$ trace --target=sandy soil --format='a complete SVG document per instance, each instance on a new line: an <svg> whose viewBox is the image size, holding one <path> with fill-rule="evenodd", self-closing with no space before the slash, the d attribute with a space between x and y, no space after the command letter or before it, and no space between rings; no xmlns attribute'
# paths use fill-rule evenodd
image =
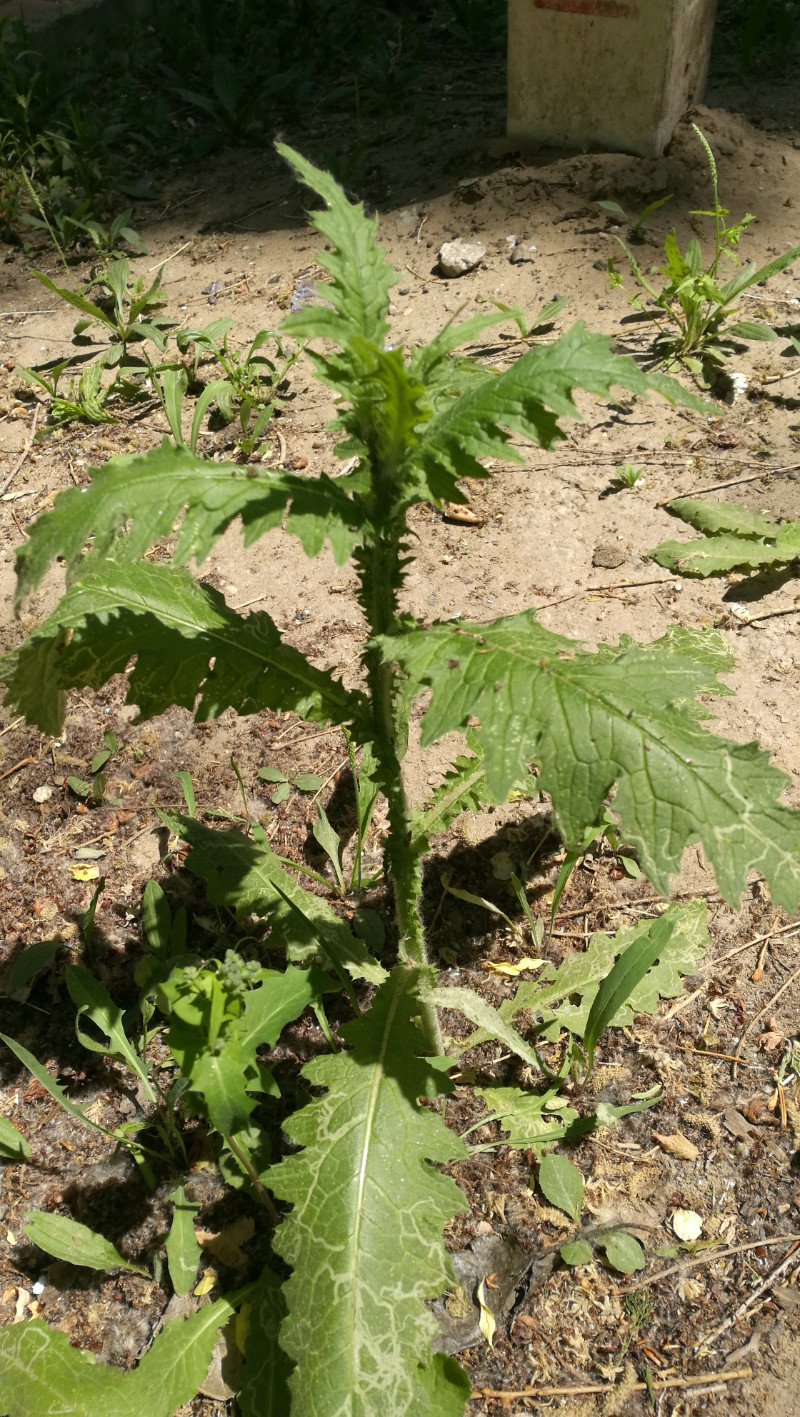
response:
<svg viewBox="0 0 800 1417"><path fill-rule="evenodd" d="M583 396L582 419L555 455L525 448L525 465L496 464L485 484L469 488L475 520L457 523L424 506L414 516L416 562L405 591L405 605L419 617L488 619L534 606L547 626L593 645L620 637L657 638L670 624L722 626L736 655L735 696L715 704L717 729L742 741L758 737L792 779L785 800L800 807L800 597L793 577L752 589L674 579L647 558L664 537L687 535L660 504L676 494L738 481L719 495L787 517L800 517L800 367L783 342L752 345L732 362L746 377L746 393L703 414L636 399L617 408ZM604 263L620 250L598 199L617 200L632 218L655 196L674 195L648 222L639 260L654 265L671 224L684 245L709 197L706 163L687 123L661 160L606 154L515 153L502 141L502 100L465 73L446 86L440 129L421 137L403 122L369 147L365 193L380 212L380 238L400 275L391 306L396 342L425 341L455 311L472 314L496 299L534 312L557 295L569 298L559 329L580 318L634 352L643 346L622 291L610 290ZM126 953L138 949L137 903L147 878L169 869L151 803L180 805L174 771L190 767L200 804L238 811L232 752L272 839L290 853L306 851L310 807L297 797L272 808L255 773L268 760L333 779L346 760L341 738L277 717L199 727L181 712L135 727L114 685L100 696L75 695L58 744L1 717L3 962L36 937L71 937L89 895L69 872L77 845L101 841L107 886L98 911L99 961L109 980L124 979ZM661 1232L675 1204L697 1205L729 1246L800 1230L797 1138L753 1102L768 1090L769 1070L730 1077L725 1061L687 1059L679 1050L710 1031L723 1055L799 963L797 938L771 944L760 981L753 984L758 946L689 982L687 1007L610 1045L604 1062L622 1088L665 1081L665 1107L625 1131L625 1147L586 1142L577 1158L598 1202L652 1202ZM229 313L239 343L280 321L296 283L314 272L315 247L298 190L273 154L230 152L164 183L162 199L133 213L149 251L136 268L153 273L162 262L170 314L189 326ZM657 1412L729 1411L749 1417L768 1403L775 1417L797 1417L798 1286L716 1340L697 1365L690 1357L691 1336L711 1331L786 1252L768 1246L735 1258L664 1280L650 1290L654 1311L630 1342L645 1345L652 1373L720 1371L729 1356L755 1370L751 1381L658 1395ZM558 1270L529 1292L507 1337L465 1355L477 1387L609 1381L624 1370L630 1325L614 1274L595 1267L584 1276ZM351 573L324 554L312 562L277 531L248 552L232 530L197 571L236 604L263 604L290 640L320 664L353 676L363 626ZM12 1074L3 1097L15 1122L35 1130L39 1162L8 1179L6 1229L17 1234L24 1209L63 1204L135 1253L157 1244L165 1212L162 1192L151 1202L102 1146L67 1154L70 1133L20 1074ZM800 241L800 139L752 103L746 114L708 106L694 114L718 157L721 193L732 213L755 212L742 252L760 262ZM118 451L145 451L168 427L152 406L99 429L75 423L33 444L0 511L0 600L10 607L15 550L32 520L62 487L86 484L90 467ZM33 409L14 366L42 364L71 352L72 312L53 306L17 251L6 249L0 332L0 479L12 471L29 444ZM38 1311L111 1361L132 1362L167 1297L133 1275L114 1283L132 1317L110 1324L109 1286L50 1267ZM473 1209L450 1236L457 1249L486 1227L518 1239L530 1254L559 1240L558 1218L530 1195L529 1165L501 1150L457 1172ZM335 469L328 399L299 365L267 454L308 472ZM675 889L709 894L715 955L788 923L755 880L738 916L719 903L703 860L692 850ZM615 922L624 908L649 911L647 884L616 880L610 855L576 876L563 905L580 931ZM444 860L491 877L489 858L514 833L530 830L529 805L467 820L438 848L432 882ZM478 956L507 948L474 912L452 906L439 916L434 947L456 954L464 982L486 981ZM122 738L113 769L125 806L80 814L62 783L68 772L84 773L108 725ZM101 1075L73 1040L57 1039L50 1058L112 1118L127 1099L114 1068ZM742 306L800 333L800 260ZM17 1290L31 1280L36 1257L0 1234L2 1321L13 1321ZM452 236L478 237L488 253L478 270L454 282L435 274L437 247ZM33 1041L56 1000L42 986L25 1005L4 1004L6 1030ZM454 751L450 741L423 755L412 747L407 771L413 797L422 801ZM569 1413L644 1413L647 1394L572 1400ZM694 1163L667 1157L652 1138L683 1130L702 1152ZM794 985L775 1006L776 1029L791 1037L800 1027L800 997ZM725 1108L753 1108L759 1120L737 1140L719 1126ZM26 609L22 628L43 618L60 594L55 574ZM209 1228L224 1225L231 1205L221 1185L206 1179ZM613 469L628 461L646 469L639 491L614 490ZM510 1409L482 1396L471 1412L542 1410L525 1398ZM511 362L521 347L506 336L490 348L496 363ZM6 608L0 639L9 648L21 633ZM754 1035L744 1055L757 1070L769 1062ZM59 280L53 249L43 248L34 263ZM228 432L203 435L204 452L225 451ZM228 1408L209 1396L186 1409L207 1415ZM119 1187L134 1203L135 1219L119 1219ZM51 802L37 807L31 793L43 783L55 787ZM558 868L554 857L543 869L543 891ZM511 263L517 240L530 260Z"/></svg>

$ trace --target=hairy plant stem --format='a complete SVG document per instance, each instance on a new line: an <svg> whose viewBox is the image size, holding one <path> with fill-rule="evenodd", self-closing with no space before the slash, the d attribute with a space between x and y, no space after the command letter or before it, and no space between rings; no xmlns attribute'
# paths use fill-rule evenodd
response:
<svg viewBox="0 0 800 1417"><path fill-rule="evenodd" d="M401 683L396 665L379 650L371 647L364 655L372 710L375 754L378 762L380 782L388 803L389 834L386 849L387 869L393 883L401 958L420 967L428 963L423 927L419 912L422 881L421 853L412 846L413 827L402 776L401 763L406 743L399 740L396 703ZM376 515L377 529L369 544L364 547L360 562L363 601L373 634L390 636L397 631L397 590L402 581L405 520L391 509L381 517ZM437 1054L444 1050L434 1006L421 1004L420 1022L430 1048Z"/></svg>

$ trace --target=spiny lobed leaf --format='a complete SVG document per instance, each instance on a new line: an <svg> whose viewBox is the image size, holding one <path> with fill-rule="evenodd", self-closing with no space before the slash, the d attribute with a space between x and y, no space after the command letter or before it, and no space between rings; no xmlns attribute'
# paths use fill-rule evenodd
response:
<svg viewBox="0 0 800 1417"><path fill-rule="evenodd" d="M556 821L568 847L579 843L587 828L599 821L604 800L616 782L613 810L620 817L624 839L637 848L641 865L658 889L667 893L670 873L679 871L684 848L699 840L713 865L721 894L732 903L738 899L751 869L760 870L771 885L774 900L792 911L800 898L800 815L776 801L788 780L756 743L740 744L712 736L680 705L705 689L709 669L681 652L633 647L614 658L587 653L541 626L529 611L485 625L449 622L381 640L385 653L399 661L410 678L409 692L430 684L434 695L421 726L423 746L478 716L489 790L501 801L532 758L541 765L540 787L552 797Z"/></svg>
<svg viewBox="0 0 800 1417"><path fill-rule="evenodd" d="M362 716L363 700L325 672L311 666L299 651L283 643L272 619L263 611L243 617L228 607L221 594L210 586L195 583L187 571L151 563L130 564L93 556L87 558L75 583L50 616L20 647L0 659L0 677L7 687L7 702L13 703L43 731L57 735L63 722L66 689L87 686L97 689L113 675L124 672L131 657L137 660L129 672L128 703L138 703L141 718L153 717L175 704L194 710L198 722L214 718L231 706L241 713L255 713L266 707L292 710L311 720L344 722Z"/></svg>
<svg viewBox="0 0 800 1417"><path fill-rule="evenodd" d="M713 536L721 532L734 532L736 536L773 539L778 530L778 523L768 515L741 505L711 502L703 498L680 497L667 504L667 510L699 531Z"/></svg>
<svg viewBox="0 0 800 1417"><path fill-rule="evenodd" d="M347 479L303 478L281 471L257 471L234 463L210 463L165 439L160 447L142 456L119 455L100 468L91 468L92 483L86 488L71 488L59 493L52 508L33 522L26 543L19 549L17 567L17 602L34 589L55 557L64 556L69 569L76 564L91 536L95 554L112 554L116 560L136 560L161 539L170 535L182 515L173 561L184 565L191 557L200 563L236 516L242 517L245 545L250 545L269 529L286 523L286 530L298 536L307 555L315 556L328 538L338 565L348 559L358 535L351 529L359 520L359 510L346 494Z"/></svg>
<svg viewBox="0 0 800 1417"><path fill-rule="evenodd" d="M205 1376L220 1328L234 1311L234 1304L224 1299L199 1310L187 1320L169 1320L135 1369L127 1373L98 1361L89 1352L72 1347L68 1335L36 1319L0 1329L0 1399L5 1417L112 1417L172 1417L176 1409L193 1398Z"/></svg>
<svg viewBox="0 0 800 1417"><path fill-rule="evenodd" d="M655 390L672 402L706 410L708 405L669 376L643 373L630 357L613 354L609 337L589 332L580 321L551 345L536 348L523 355L506 371L474 383L437 412L422 431L415 457L427 482L438 486L443 475L483 477L487 474L476 458L486 456L520 462L523 458L509 443L510 433L518 433L548 449L566 436L557 425L560 417L581 417L571 395L576 387L607 397L615 385L641 395Z"/></svg>
<svg viewBox="0 0 800 1417"><path fill-rule="evenodd" d="M481 1126L497 1120L503 1132L507 1133L500 1144L517 1149L531 1148L539 1155L541 1148L563 1138L571 1125L579 1119L579 1113L564 1100L555 1097L550 1093L542 1094L523 1091L515 1086L475 1087L476 1094L484 1099L489 1113L476 1125Z"/></svg>
<svg viewBox="0 0 800 1417"><path fill-rule="evenodd" d="M279 1340L297 1366L291 1378L292 1417L412 1417L458 1417L469 1394L469 1382L452 1361L431 1352L431 1340L439 1328L423 1301L442 1293L454 1280L441 1235L443 1224L465 1206L464 1197L451 1179L433 1167L467 1155L464 1146L418 1099L448 1090L447 1080L416 1054L425 1049L416 1021L421 970L399 965L374 999L368 1014L341 1030L353 1050L313 1060L302 1071L310 1083L327 1091L284 1124L293 1142L304 1149L269 1171L269 1188L294 1207L277 1232L274 1246L295 1271L284 1287L289 1312Z"/></svg>
<svg viewBox="0 0 800 1417"><path fill-rule="evenodd" d="M237 830L220 832L206 827L193 818L175 813L161 813L163 821L193 847L187 863L190 870L207 882L208 896L212 903L225 906L239 916L252 912L269 915L271 938L276 943L286 944L290 960L308 960L318 953L355 978L363 978L377 985L387 978L386 971L373 959L359 939L352 934L346 921L339 918L323 898L303 890L283 868L265 838L254 843Z"/></svg>
<svg viewBox="0 0 800 1417"><path fill-rule="evenodd" d="M473 730L467 730L467 744L471 751L471 756L459 755L447 773L444 780L435 790L429 803L414 814L414 849L425 849L421 843L431 835L443 831L466 810L479 810L484 804L495 802L487 787L483 759L483 749Z"/></svg>
<svg viewBox="0 0 800 1417"><path fill-rule="evenodd" d="M326 200L328 211L311 213L314 226L336 249L319 257L333 278L323 291L332 308L309 307L285 320L283 329L303 337L328 338L339 344L341 354L311 354L320 377L351 404L342 410L334 426L346 430L350 438L339 450L367 457L377 478L383 464L393 471L391 495L409 504L423 499L465 501L455 482L462 476L485 477L479 456L523 460L509 444L511 434L518 433L547 448L564 435L558 427L559 417L581 417L571 395L576 387L607 397L614 385L642 395L656 390L669 399L704 411L708 405L668 376L643 373L629 356L614 355L608 337L588 333L580 322L553 344L529 351L503 374L467 358L449 359L450 352L508 315L477 316L456 326L451 320L429 345L405 358L402 350L387 347L388 288L398 279L374 240L376 223L365 216L362 207L350 204L334 179L279 143L278 150L293 165L303 181Z"/></svg>
<svg viewBox="0 0 800 1417"><path fill-rule="evenodd" d="M701 539L690 542L664 541L650 554L657 563L678 573L702 577L725 574L735 570L750 570L783 564L800 558L800 522L777 523L774 519L745 507L718 503L708 504L699 499L681 498L669 504L669 510L698 530L709 533Z"/></svg>
<svg viewBox="0 0 800 1417"><path fill-rule="evenodd" d="M276 142L276 150L294 169L301 181L324 199L327 209L310 213L313 225L334 247L333 252L319 252L318 261L330 273L331 281L324 286L324 297L334 308L308 306L284 322L283 329L302 338L332 338L341 343L351 335L359 335L382 348L388 333L387 318L390 288L400 279L384 259L385 249L376 243L377 217L367 218L362 204L349 202L340 186L330 174L316 167L287 145Z"/></svg>

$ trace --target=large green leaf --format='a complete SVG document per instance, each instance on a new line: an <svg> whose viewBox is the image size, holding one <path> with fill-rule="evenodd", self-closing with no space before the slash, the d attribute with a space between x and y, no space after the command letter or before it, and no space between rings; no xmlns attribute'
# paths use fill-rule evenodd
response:
<svg viewBox="0 0 800 1417"><path fill-rule="evenodd" d="M673 402L704 410L709 406L669 376L642 372L630 357L613 354L609 337L588 332L580 321L551 345L536 347L522 356L506 371L474 383L437 412L421 433L415 458L425 474L425 481L434 485L442 473L455 477L487 475L477 459L486 456L521 462L525 459L510 444L511 434L519 434L547 448L566 435L558 427L559 417L581 417L571 395L576 387L607 397L615 386L640 394L657 391Z"/></svg>
<svg viewBox="0 0 800 1417"><path fill-rule="evenodd" d="M71 488L59 493L52 508L29 527L29 538L18 552L17 601L34 589L55 557L63 557L72 569L91 537L95 554L113 554L115 559L134 561L171 532L182 517L173 559L179 565L194 558L199 565L234 518L241 516L246 546L254 543L267 529L285 524L287 531L299 537L307 555L317 555L328 538L338 565L346 560L358 538L352 528L361 514L346 493L347 479L303 478L281 471L258 470L235 463L209 463L165 438L161 446L143 455L118 455L100 468L91 468L92 481L87 488Z"/></svg>
<svg viewBox="0 0 800 1417"><path fill-rule="evenodd" d="M532 758L541 764L540 787L551 795L557 822L568 847L579 844L586 830L599 821L604 801L616 782L613 810L621 820L624 839L636 847L641 865L659 890L667 891L670 874L679 870L684 848L699 840L713 865L721 894L732 903L738 899L751 869L764 873L776 901L793 911L800 896L800 815L777 802L788 780L756 743L739 744L710 735L682 705L708 689L708 666L672 649L634 646L613 657L589 653L542 627L529 611L485 625L447 622L381 640L386 656L398 660L409 676L411 692L430 685L434 694L422 724L423 746L478 717L489 789L501 801Z"/></svg>
<svg viewBox="0 0 800 1417"><path fill-rule="evenodd" d="M700 499L680 498L669 504L669 510L698 530L709 534L692 542L664 541L650 554L657 563L680 574L698 576L723 575L735 570L751 570L784 564L800 557L800 522L790 522L780 525L772 518L743 506L704 502Z"/></svg>
<svg viewBox="0 0 800 1417"><path fill-rule="evenodd" d="M238 1406L241 1417L287 1417L290 1411L288 1380L291 1370L290 1360L279 1346L278 1333L285 1314L285 1308L280 1279L271 1269L265 1268L260 1275L251 1304L246 1311L245 1359L241 1372Z"/></svg>
<svg viewBox="0 0 800 1417"><path fill-rule="evenodd" d="M266 707L292 710L311 720L343 722L360 716L363 700L325 672L311 666L300 652L282 642L275 624L264 611L242 616L228 607L221 594L210 586L195 583L187 571L152 563L128 564L94 556L87 558L75 583L52 613L19 648L0 659L0 678L7 685L7 699L44 732L57 734L63 722L66 688L88 686L98 689L114 674L123 673L133 656L127 703L137 703L142 718L152 717L176 703L194 711L199 722L215 718L229 706L241 713L255 713Z"/></svg>
<svg viewBox="0 0 800 1417"><path fill-rule="evenodd" d="M330 337L342 345L353 336L361 335L379 348L383 346L389 333L387 319L390 288L400 279L385 258L385 249L376 243L377 217L367 218L362 205L349 202L340 186L330 174L316 167L287 145L277 142L276 149L292 166L300 179L326 202L326 210L311 212L312 223L334 250L319 252L318 262L330 273L331 281L323 287L324 297L331 307L309 305L283 323L283 329L301 338Z"/></svg>
<svg viewBox="0 0 800 1417"><path fill-rule="evenodd" d="M206 1373L219 1330L235 1309L225 1298L203 1308L186 1320L169 1320L135 1369L127 1373L96 1360L90 1352L72 1346L68 1335L34 1319L0 1329L0 1402L6 1417L105 1417L172 1417L176 1409L193 1398Z"/></svg>
<svg viewBox="0 0 800 1417"><path fill-rule="evenodd" d="M272 941L287 945L290 958L303 959L319 954L356 978L363 978L376 985L386 978L386 971L375 961L349 927L322 898L303 890L283 868L266 840L254 842L236 830L222 832L209 829L193 818L166 812L162 819L193 847L187 862L189 869L207 882L209 899L215 904L224 905L240 916L253 912L269 915ZM252 999L247 1007L255 1011L259 1005Z"/></svg>
<svg viewBox="0 0 800 1417"><path fill-rule="evenodd" d="M735 570L753 570L775 565L794 558L795 554L780 554L774 545L735 535L731 533L708 537L689 542L667 541L662 543L650 554L658 564L679 574L703 577L726 574Z"/></svg>
<svg viewBox="0 0 800 1417"><path fill-rule="evenodd" d="M302 1071L312 1085L327 1090L284 1124L293 1142L304 1149L270 1170L266 1181L275 1194L294 1207L277 1232L274 1246L294 1270L284 1289L288 1310L279 1341L297 1366L290 1380L293 1417L374 1416L458 1417L470 1390L466 1376L430 1348L438 1326L424 1303L454 1282L442 1235L443 1223L467 1205L455 1183L432 1166L467 1155L465 1147L419 1099L448 1090L447 1079L418 1056L426 1046L418 1026L420 970L400 965L376 995L368 1014L341 1030L352 1050L313 1060Z"/></svg>

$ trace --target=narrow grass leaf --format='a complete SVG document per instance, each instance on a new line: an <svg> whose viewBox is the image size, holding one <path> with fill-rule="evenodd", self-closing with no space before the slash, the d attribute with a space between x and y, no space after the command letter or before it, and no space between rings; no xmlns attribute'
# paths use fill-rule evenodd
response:
<svg viewBox="0 0 800 1417"><path fill-rule="evenodd" d="M17 1042L4 1034L0 1033L0 1039L17 1057L44 1088L60 1105L67 1112L85 1125L109 1137L114 1136L108 1129L90 1119L82 1108L73 1103L67 1096L64 1090L30 1052Z"/></svg>
<svg viewBox="0 0 800 1417"><path fill-rule="evenodd" d="M32 1154L32 1148L24 1136L8 1119L0 1117L0 1156L12 1161L21 1162L29 1158Z"/></svg>
<svg viewBox="0 0 800 1417"><path fill-rule="evenodd" d="M587 1075L592 1070L594 1052L598 1039L617 1014L620 1008L631 996L635 988L668 944L675 927L675 920L662 916L648 932L633 942L620 957L600 986L590 1009L583 1041L587 1059Z"/></svg>
<svg viewBox="0 0 800 1417"><path fill-rule="evenodd" d="M188 1293L195 1282L201 1251L194 1227L194 1218L200 1208L199 1204L189 1201L182 1183L168 1197L174 1204L172 1223L165 1242L170 1279L175 1293L182 1297Z"/></svg>

